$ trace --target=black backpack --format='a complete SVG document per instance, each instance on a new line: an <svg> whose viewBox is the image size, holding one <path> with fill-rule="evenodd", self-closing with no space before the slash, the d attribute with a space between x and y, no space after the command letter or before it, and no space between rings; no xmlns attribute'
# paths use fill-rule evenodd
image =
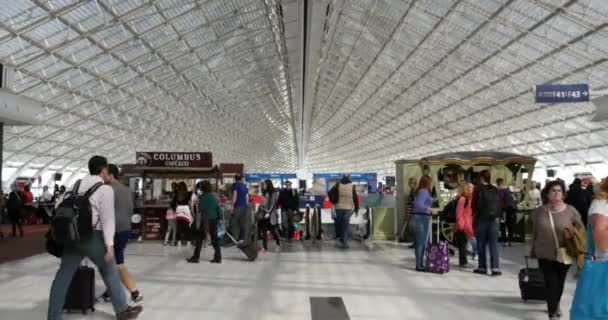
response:
<svg viewBox="0 0 608 320"><path fill-rule="evenodd" d="M78 195L79 182L77 183L71 191L67 192L58 207L51 223L51 235L54 241L60 245L74 244L86 239L90 238L93 233L92 216L92 210L89 199L90 197L103 183L99 182L94 185L83 195Z"/></svg>
<svg viewBox="0 0 608 320"><path fill-rule="evenodd" d="M339 181L329 190L328 195L329 201L333 204L337 204L339 200L339 186L340 182Z"/></svg>
<svg viewBox="0 0 608 320"><path fill-rule="evenodd" d="M499 217L501 213L500 201L498 191L499 190L491 186L481 186L480 188L476 211L478 216L482 217L495 218Z"/></svg>
<svg viewBox="0 0 608 320"><path fill-rule="evenodd" d="M448 202L442 210L440 218L444 221L449 223L453 223L456 222L456 211L458 198L455 198Z"/></svg>

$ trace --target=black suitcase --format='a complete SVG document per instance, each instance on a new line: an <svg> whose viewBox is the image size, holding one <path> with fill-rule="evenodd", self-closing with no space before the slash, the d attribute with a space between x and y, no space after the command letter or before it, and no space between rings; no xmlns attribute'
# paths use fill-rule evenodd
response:
<svg viewBox="0 0 608 320"><path fill-rule="evenodd" d="M75 273L73 277L67 293L64 305L64 310L71 311L76 310L80 311L84 314L86 314L88 310L95 311L94 305L95 303L95 272L93 268L86 266L80 266Z"/></svg>
<svg viewBox="0 0 608 320"><path fill-rule="evenodd" d="M225 233L237 246L246 256L249 261L253 261L257 258L258 254L257 237L257 233L255 229L250 231L251 237L250 241L245 241L242 243L238 243L236 239L226 230Z"/></svg>
<svg viewBox="0 0 608 320"><path fill-rule="evenodd" d="M542 271L538 268L529 268L528 258L526 255L525 260L525 268L521 269L518 275L519 284L521 295L522 300L526 301L529 300L546 300L546 290L544 278Z"/></svg>

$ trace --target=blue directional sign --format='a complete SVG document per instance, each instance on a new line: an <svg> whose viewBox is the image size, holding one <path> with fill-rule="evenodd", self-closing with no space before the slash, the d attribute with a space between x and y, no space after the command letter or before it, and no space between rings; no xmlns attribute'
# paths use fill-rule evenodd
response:
<svg viewBox="0 0 608 320"><path fill-rule="evenodd" d="M539 85L535 86L535 99L536 103L559 103L582 102L589 101L589 88L588 84L572 84L568 85L556 84L551 84L549 85Z"/></svg>

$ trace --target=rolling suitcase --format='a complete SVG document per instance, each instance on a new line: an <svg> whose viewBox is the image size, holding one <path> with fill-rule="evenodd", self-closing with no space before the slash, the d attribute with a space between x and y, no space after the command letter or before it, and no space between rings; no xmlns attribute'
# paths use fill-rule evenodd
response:
<svg viewBox="0 0 608 320"><path fill-rule="evenodd" d="M95 311L94 305L95 303L95 272L93 268L86 266L80 266L76 271L73 277L67 293L63 309L69 311L78 310L85 314L87 313L87 310Z"/></svg>
<svg viewBox="0 0 608 320"><path fill-rule="evenodd" d="M544 276L542 272L539 268L530 268L528 263L529 257L525 255L525 268L520 270L518 276L519 284L521 295L522 300L526 301L529 300L546 300L546 289L545 285Z"/></svg>
<svg viewBox="0 0 608 320"><path fill-rule="evenodd" d="M236 244L237 248L239 248L246 256L249 261L253 261L257 258L258 254L257 237L257 233L254 229L250 232L251 240L240 243L225 229L225 235Z"/></svg>
<svg viewBox="0 0 608 320"><path fill-rule="evenodd" d="M449 272L449 256L448 245L446 241L440 241L440 223L438 215L437 217L438 222L437 227L437 231L436 242L432 242L432 236L428 237L431 239L427 245L426 250L426 269L428 272L441 274ZM429 229L429 234L432 233L432 222L433 216L431 216L430 224Z"/></svg>

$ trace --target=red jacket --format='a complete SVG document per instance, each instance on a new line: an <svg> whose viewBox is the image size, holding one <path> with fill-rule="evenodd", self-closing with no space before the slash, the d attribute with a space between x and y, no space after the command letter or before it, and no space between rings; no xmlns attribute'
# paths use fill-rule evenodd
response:
<svg viewBox="0 0 608 320"><path fill-rule="evenodd" d="M458 200L456 210L456 223L454 227L454 231L464 231L468 239L472 238L474 234L473 227L473 215L472 202L470 198L469 203L465 206L467 199L464 197L460 197Z"/></svg>

